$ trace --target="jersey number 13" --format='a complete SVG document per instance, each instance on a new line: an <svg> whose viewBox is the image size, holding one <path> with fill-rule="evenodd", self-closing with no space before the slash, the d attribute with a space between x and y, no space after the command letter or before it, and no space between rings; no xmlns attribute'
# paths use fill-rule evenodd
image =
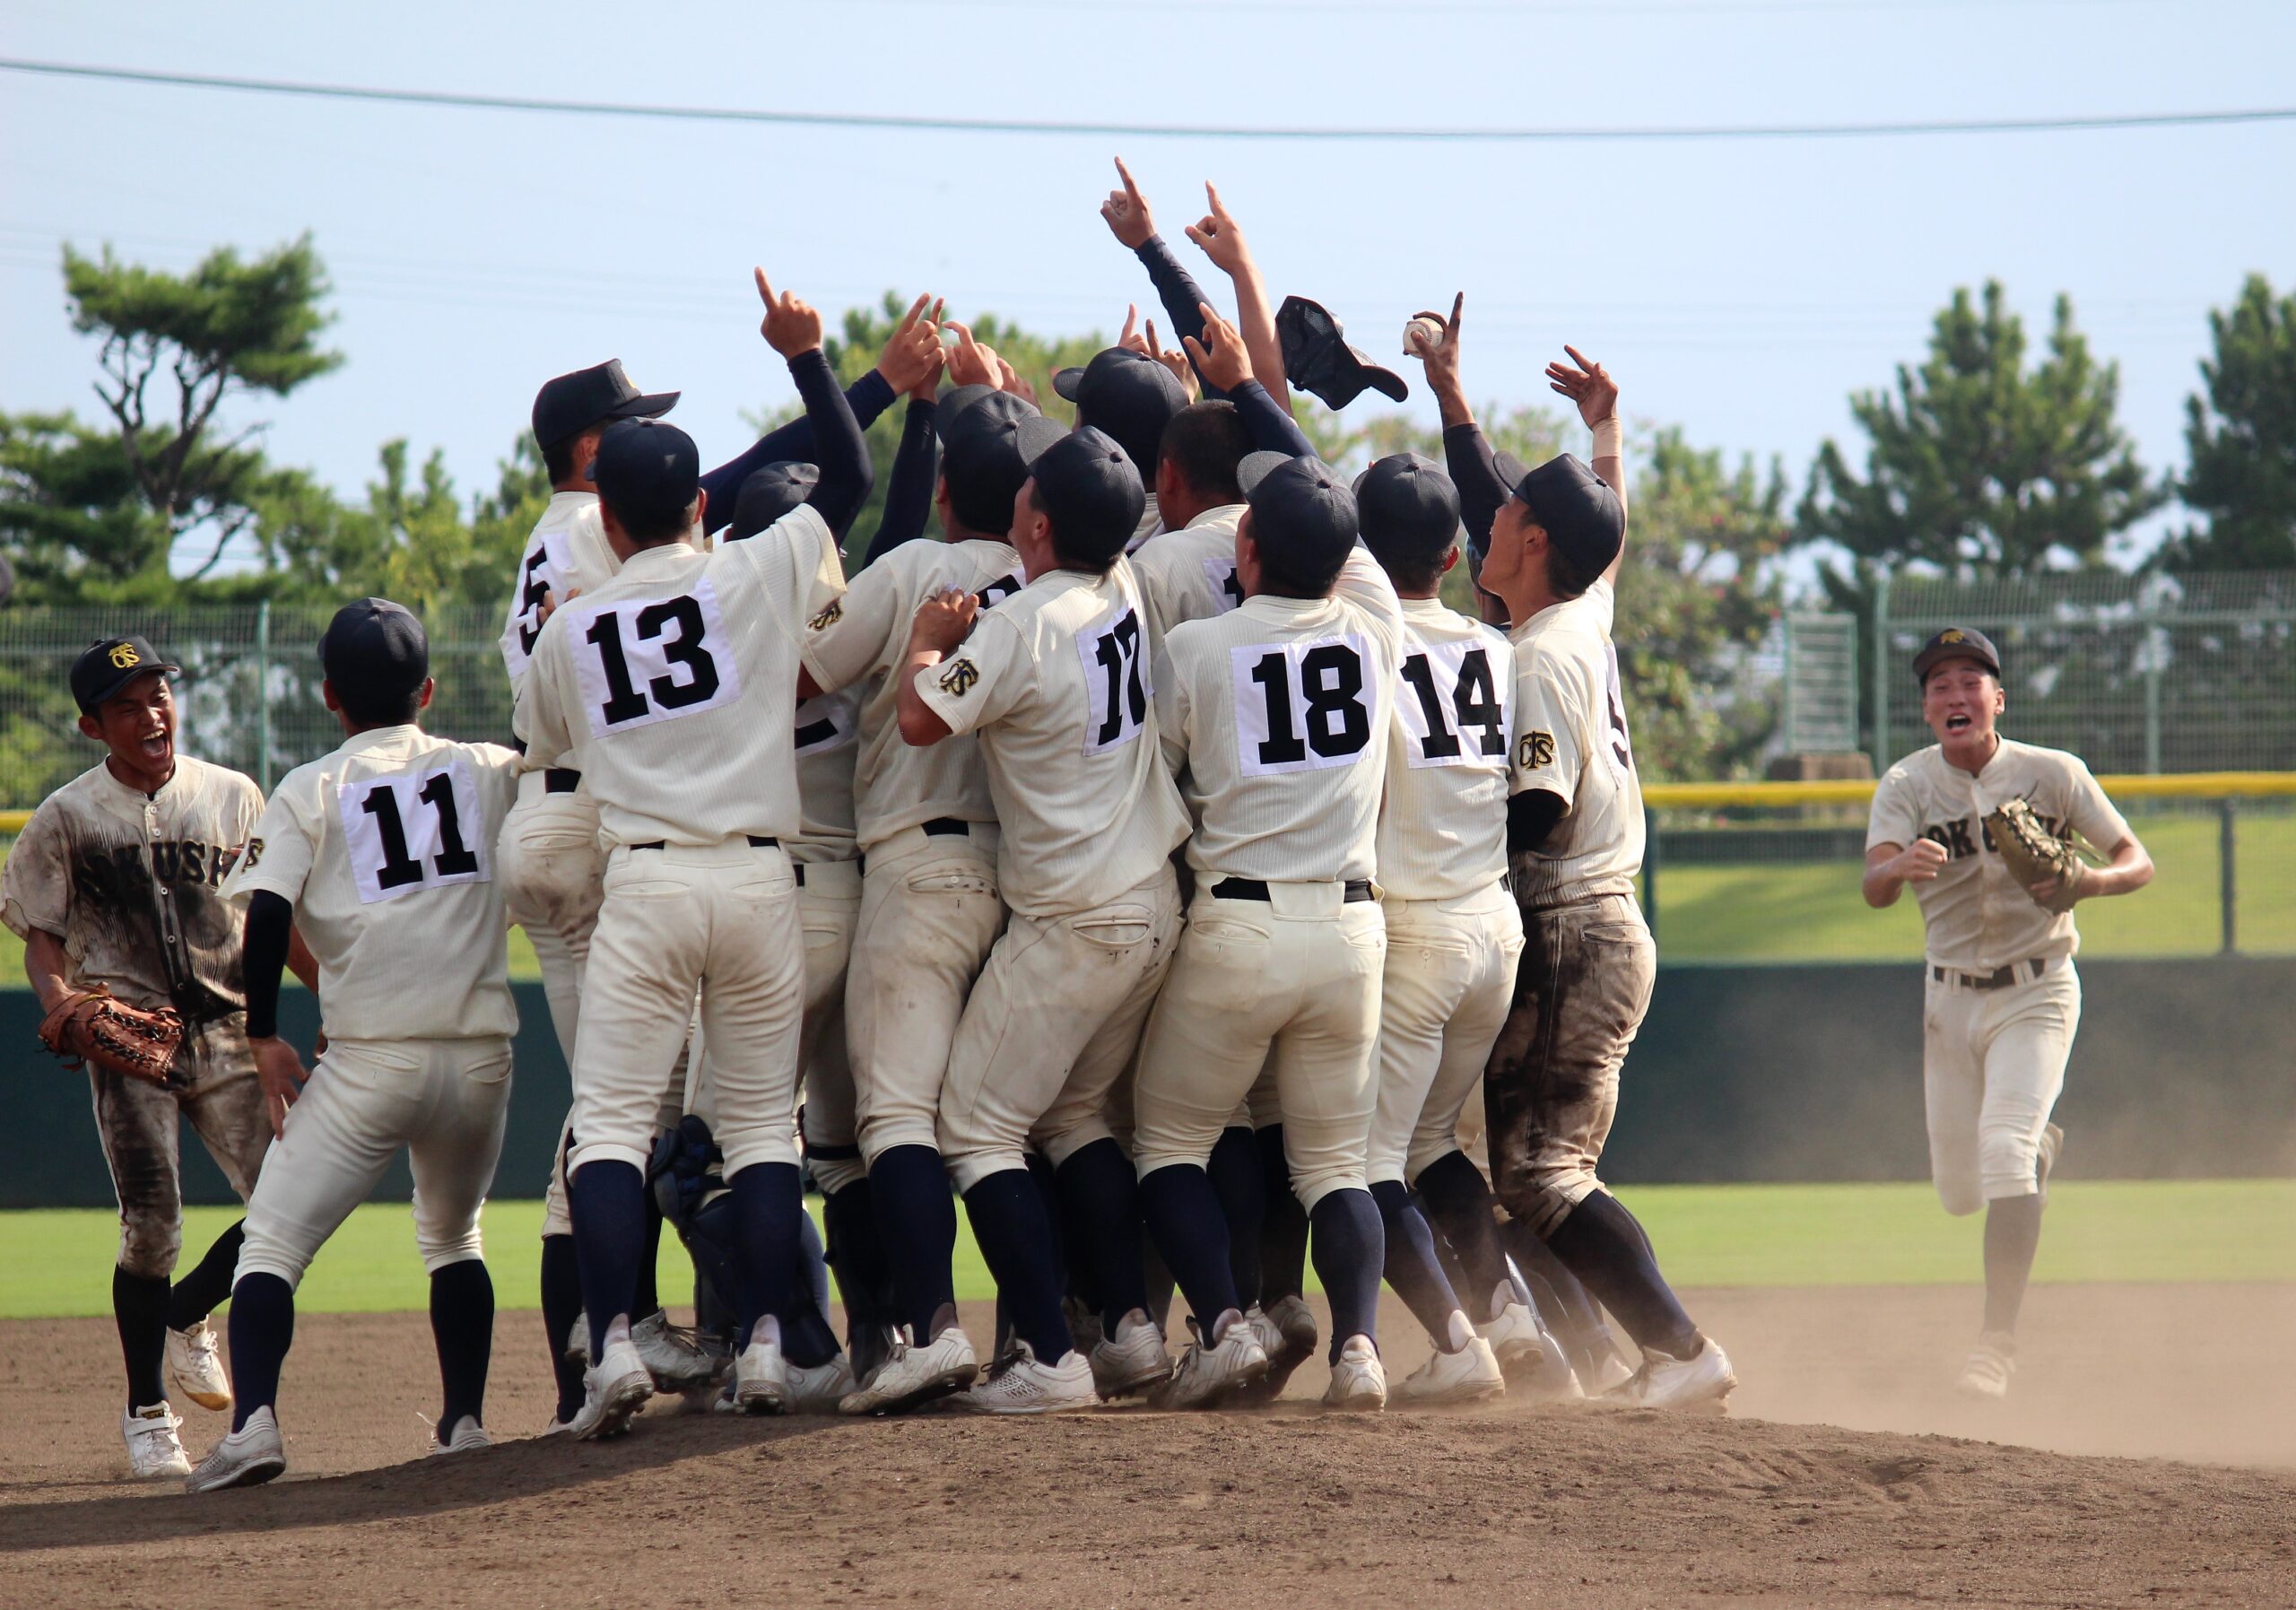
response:
<svg viewBox="0 0 2296 1610"><path fill-rule="evenodd" d="M691 593L650 602L634 598L587 613L570 622L573 657L594 737L718 708L739 695L739 673L713 587L705 577Z"/></svg>

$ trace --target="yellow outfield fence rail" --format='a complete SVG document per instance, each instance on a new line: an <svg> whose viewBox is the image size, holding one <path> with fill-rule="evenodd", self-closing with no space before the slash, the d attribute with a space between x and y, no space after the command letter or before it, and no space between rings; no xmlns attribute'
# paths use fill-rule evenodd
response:
<svg viewBox="0 0 2296 1610"><path fill-rule="evenodd" d="M1770 808L1868 803L1877 784L1872 779L1770 782L1648 783L1643 790L1646 805L1652 809L1724 810L1732 807ZM2231 771L2163 775L2126 774L2101 776L2098 780L2111 798L2124 800L2296 797L2296 771Z"/></svg>

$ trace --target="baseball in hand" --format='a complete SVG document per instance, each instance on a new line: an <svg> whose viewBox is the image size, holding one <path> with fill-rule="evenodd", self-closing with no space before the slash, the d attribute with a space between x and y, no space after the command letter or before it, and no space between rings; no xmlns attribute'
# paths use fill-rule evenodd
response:
<svg viewBox="0 0 2296 1610"><path fill-rule="evenodd" d="M1440 320L1424 315L1413 318L1407 325L1403 338L1403 353L1408 357L1423 357L1440 344L1444 334L1444 326Z"/></svg>

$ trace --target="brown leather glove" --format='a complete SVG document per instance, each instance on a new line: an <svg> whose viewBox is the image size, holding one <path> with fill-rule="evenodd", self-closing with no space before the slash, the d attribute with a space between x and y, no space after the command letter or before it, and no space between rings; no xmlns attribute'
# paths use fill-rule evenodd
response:
<svg viewBox="0 0 2296 1610"><path fill-rule="evenodd" d="M147 1011L126 1006L100 985L67 993L48 1014L39 1031L44 1046L65 1059L68 1069L90 1063L155 1083L168 1085L185 1031L180 1015L170 1007Z"/></svg>

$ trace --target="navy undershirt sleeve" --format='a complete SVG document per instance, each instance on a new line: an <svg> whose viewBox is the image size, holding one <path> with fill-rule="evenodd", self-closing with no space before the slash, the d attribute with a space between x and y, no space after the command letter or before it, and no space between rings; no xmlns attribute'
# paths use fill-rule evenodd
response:
<svg viewBox="0 0 2296 1610"><path fill-rule="evenodd" d="M1566 810L1561 796L1548 790L1532 789L1513 795L1508 802L1508 850L1510 855L1532 852L1544 846Z"/></svg>
<svg viewBox="0 0 2296 1610"><path fill-rule="evenodd" d="M798 419L774 429L733 459L702 474L700 484L709 500L704 525L714 533L732 522L742 484L754 470L774 461L820 462L813 422L802 414ZM893 402L896 395L883 376L874 368L845 390L845 399L860 429L865 431Z"/></svg>
<svg viewBox="0 0 2296 1610"><path fill-rule="evenodd" d="M1256 450L1282 452L1289 457L1314 456L1315 448L1291 416L1256 379L1248 378L1228 396L1246 427Z"/></svg>
<svg viewBox="0 0 2296 1610"><path fill-rule="evenodd" d="M1494 465L1492 450L1479 426L1470 422L1446 428L1443 437L1447 469L1459 493L1462 523L1477 556L1488 552L1494 517L1513 492L1500 478Z"/></svg>
<svg viewBox="0 0 2296 1610"><path fill-rule="evenodd" d="M1205 324L1199 306L1210 301L1161 238L1152 233L1135 252L1147 271L1170 322L1170 343L1176 346L1190 335L1201 342ZM1205 379L1199 367L1196 377L1206 399L1226 398L1231 395Z"/></svg>
<svg viewBox="0 0 2296 1610"><path fill-rule="evenodd" d="M824 352L816 348L790 360L789 369L813 428L813 460L819 471L819 480L807 502L842 542L874 486L874 473L861 424L838 386Z"/></svg>
<svg viewBox="0 0 2296 1610"><path fill-rule="evenodd" d="M289 952L293 914L291 905L278 893L265 889L250 895L243 938L243 986L247 1004L246 1028L249 1037L266 1038L276 1036L278 998Z"/></svg>
<svg viewBox="0 0 2296 1610"><path fill-rule="evenodd" d="M911 399L905 417L903 434L890 473L882 518L862 565L864 569L894 548L923 535L937 474L937 451L935 424L937 405L930 399Z"/></svg>

